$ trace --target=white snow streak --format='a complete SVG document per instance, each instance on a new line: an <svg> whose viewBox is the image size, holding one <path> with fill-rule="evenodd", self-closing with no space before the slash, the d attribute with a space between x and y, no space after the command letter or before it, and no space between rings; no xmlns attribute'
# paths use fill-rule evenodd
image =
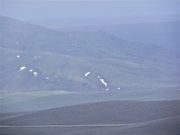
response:
<svg viewBox="0 0 180 135"><path fill-rule="evenodd" d="M20 67L19 71L22 71L26 69L26 68L27 67L23 66L21 67Z"/></svg>
<svg viewBox="0 0 180 135"><path fill-rule="evenodd" d="M86 77L90 75L91 73L92 72L87 72L87 74L86 72L84 76Z"/></svg>
<svg viewBox="0 0 180 135"><path fill-rule="evenodd" d="M99 79L104 86L107 87L108 84L103 80L105 79Z"/></svg>

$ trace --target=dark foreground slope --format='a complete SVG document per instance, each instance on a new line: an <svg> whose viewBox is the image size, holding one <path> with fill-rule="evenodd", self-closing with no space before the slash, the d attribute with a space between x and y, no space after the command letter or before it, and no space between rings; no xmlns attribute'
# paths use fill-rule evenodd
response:
<svg viewBox="0 0 180 135"><path fill-rule="evenodd" d="M148 101L144 102L134 101L115 101L111 102L108 102L89 104L72 106L42 111L31 113L24 114L17 116L9 118L1 119L0 122L1 125L20 125L18 126L27 125L51 125L50 127L37 127L21 128L23 127L15 128L0 128L0 133L3 135L16 135L20 134L33 135L57 135L61 134L66 135L92 135L90 134L97 135L117 135L121 134L128 135L178 135L180 132L179 128L180 122L180 101ZM52 125L99 125L100 124L107 124L107 126L97 127L99 126L89 127L80 127L82 126L74 127L53 127ZM112 126L112 124L123 124L116 126Z"/></svg>
<svg viewBox="0 0 180 135"><path fill-rule="evenodd" d="M179 135L180 131L180 127L179 125L180 121L180 117L174 117L169 119L153 121L149 123L146 123L138 125L138 123L136 123L137 125L130 126L124 127L86 127L66 128L55 128L51 127L47 128L24 128L1 128L0 131L0 135L45 135L122 135L120 134L125 135Z"/></svg>

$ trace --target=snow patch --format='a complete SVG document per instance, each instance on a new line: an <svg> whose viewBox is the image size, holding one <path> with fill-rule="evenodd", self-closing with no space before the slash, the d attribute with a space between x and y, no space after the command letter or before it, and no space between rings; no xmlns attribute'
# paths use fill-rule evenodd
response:
<svg viewBox="0 0 180 135"><path fill-rule="evenodd" d="M87 72L87 74L86 72L84 76L87 77L91 74L91 72Z"/></svg>
<svg viewBox="0 0 180 135"><path fill-rule="evenodd" d="M103 80L105 79L99 79L104 86L107 87L108 84L106 84L108 83Z"/></svg>
<svg viewBox="0 0 180 135"><path fill-rule="evenodd" d="M23 66L19 68L19 71L22 71L26 69L26 66Z"/></svg>
<svg viewBox="0 0 180 135"><path fill-rule="evenodd" d="M33 72L34 77L35 76L38 76L38 73L37 72Z"/></svg>
<svg viewBox="0 0 180 135"><path fill-rule="evenodd" d="M20 55L17 55L16 58L20 58Z"/></svg>

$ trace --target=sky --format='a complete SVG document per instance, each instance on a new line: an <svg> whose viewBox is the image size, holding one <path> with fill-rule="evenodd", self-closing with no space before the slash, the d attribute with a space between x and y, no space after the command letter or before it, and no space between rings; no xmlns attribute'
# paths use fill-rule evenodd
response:
<svg viewBox="0 0 180 135"><path fill-rule="evenodd" d="M60 0L59 1L55 0L56 1L40 0L0 0L0 15L3 15L21 19L25 20L38 19L44 19L67 18L82 18L84 17L89 18L108 17L131 16L137 16L160 15L170 15L179 14L180 12L180 1L168 0L127 0L129 1L118 0L114 1L110 0L84 0L80 1L76 0L68 0L64 1Z"/></svg>

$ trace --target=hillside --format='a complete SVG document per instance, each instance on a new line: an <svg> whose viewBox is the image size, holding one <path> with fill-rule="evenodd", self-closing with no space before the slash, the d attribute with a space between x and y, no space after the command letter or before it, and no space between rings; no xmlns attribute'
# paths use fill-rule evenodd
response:
<svg viewBox="0 0 180 135"><path fill-rule="evenodd" d="M177 71L179 66L177 59L169 50L162 47L158 47L155 45L131 43L113 35L105 32L84 32L80 31L72 32L61 32L42 27L42 26L30 24L15 19L4 17L0 17L0 73L1 77L0 82L0 90L7 91L52 90L66 90L70 91L93 90L107 90L134 89L157 88L161 87L162 88L166 87L174 89L178 86L179 75Z"/></svg>
<svg viewBox="0 0 180 135"><path fill-rule="evenodd" d="M9 118L1 119L0 121L0 125L24 125L22 126L29 125L81 125L116 124L122 124L122 126L98 127L86 127L59 128L55 127L43 128L9 128L9 130L4 130L8 128L0 128L1 133L5 134L13 135L25 133L29 135L34 134L43 134L48 135L53 134L55 135L60 133L65 135L88 134L86 133L98 135L99 133L104 134L111 134L116 135L122 133L126 135L138 134L143 135L161 135L165 134L177 135L179 132L179 121L180 110L178 109L180 104L178 100L176 101L148 101L144 102L140 101L117 101L97 103L90 104L78 105L66 107L47 110L17 115L16 113L13 118L12 113Z"/></svg>

